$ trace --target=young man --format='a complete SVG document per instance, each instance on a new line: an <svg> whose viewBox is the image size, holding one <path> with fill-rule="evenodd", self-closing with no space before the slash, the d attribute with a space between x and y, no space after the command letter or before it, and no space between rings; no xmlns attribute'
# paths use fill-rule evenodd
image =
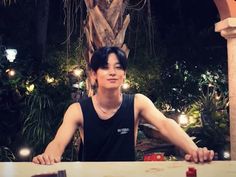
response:
<svg viewBox="0 0 236 177"><path fill-rule="evenodd" d="M209 161L213 160L214 152L205 148L198 148L188 135L184 132L174 120L166 118L154 105L147 97L141 94L128 95L121 92L121 87L125 80L127 64L127 60L124 52L116 47L104 47L96 50L91 59L90 67L92 71L92 79L96 85L96 92L93 96L71 105L65 113L62 125L59 128L55 137L48 145L43 153L33 158L33 162L39 164L52 164L60 161L62 155L67 145L73 136L75 131L79 127L80 134L83 144L82 161L135 161L135 148L139 121L141 118L153 125L171 142L186 152L185 160L189 161L200 162Z"/></svg>

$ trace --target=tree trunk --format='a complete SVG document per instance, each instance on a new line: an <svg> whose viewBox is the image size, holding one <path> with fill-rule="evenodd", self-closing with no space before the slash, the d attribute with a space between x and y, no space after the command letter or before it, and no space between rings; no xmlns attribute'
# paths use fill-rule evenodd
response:
<svg viewBox="0 0 236 177"><path fill-rule="evenodd" d="M34 70L36 73L36 75L39 71L40 64L41 64L44 59L45 61L46 49L47 31L48 23L49 5L49 0L41 0L36 2L36 22L35 27L36 33L34 49L34 54L33 54L35 61L34 66Z"/></svg>
<svg viewBox="0 0 236 177"><path fill-rule="evenodd" d="M127 2L123 0L112 0L108 1L102 0L97 0L96 2L92 0L85 0L86 5L88 14L87 13L87 18L85 26L85 31L88 47L87 49L88 51L86 59L89 62L92 53L98 48L105 46L114 46L121 47L126 53L128 55L129 50L124 43L125 33L127 28L130 21L130 16L126 15L123 21L124 10L127 4Z"/></svg>

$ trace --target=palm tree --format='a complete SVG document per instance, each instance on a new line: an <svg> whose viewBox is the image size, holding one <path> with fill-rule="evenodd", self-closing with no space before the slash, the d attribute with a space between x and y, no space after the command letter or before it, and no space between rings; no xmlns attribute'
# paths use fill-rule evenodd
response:
<svg viewBox="0 0 236 177"><path fill-rule="evenodd" d="M84 0L87 8L87 17L84 31L86 36L88 46L87 50L87 54L86 60L89 62L92 52L98 48L105 46L116 46L122 48L126 53L128 55L129 50L124 42L125 33L130 21L130 16L126 14L123 18L125 9L127 5L127 0L100 0L96 1L90 0Z"/></svg>

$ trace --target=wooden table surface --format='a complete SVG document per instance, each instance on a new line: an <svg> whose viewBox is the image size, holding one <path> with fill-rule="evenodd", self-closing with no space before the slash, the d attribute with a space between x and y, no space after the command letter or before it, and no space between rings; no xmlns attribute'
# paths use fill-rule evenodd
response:
<svg viewBox="0 0 236 177"><path fill-rule="evenodd" d="M60 170L66 170L67 177L186 177L185 173L189 167L195 167L197 170L197 177L236 177L236 161L214 161L209 164L198 164L190 163L183 161L161 161L157 162L64 162L58 163L54 165L40 165L34 164L30 162L0 162L0 177L30 177L34 175L40 174L51 173L56 172Z"/></svg>

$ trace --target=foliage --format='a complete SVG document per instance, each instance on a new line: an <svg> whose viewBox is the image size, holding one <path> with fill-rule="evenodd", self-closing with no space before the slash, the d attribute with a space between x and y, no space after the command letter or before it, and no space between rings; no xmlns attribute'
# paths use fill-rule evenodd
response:
<svg viewBox="0 0 236 177"><path fill-rule="evenodd" d="M62 120L63 115L65 110L71 102L70 95L70 87L62 80L57 80L53 83L50 84L45 81L44 76L41 80L34 84L36 85L35 91L26 96L25 101L25 108L24 113L22 117L23 121L23 127L22 132L24 137L27 143L32 147L34 147L35 153L43 152L42 151L55 134L55 132Z"/></svg>
<svg viewBox="0 0 236 177"><path fill-rule="evenodd" d="M1 55L0 66L0 113L1 117L0 126L0 135L1 133L0 142L0 146L9 147L15 143L13 142L17 139L17 135L20 131L20 124L21 126L19 114L22 107L22 96L21 92L22 88L21 83L22 79L20 74L17 71L15 76L13 77L9 76L8 69L14 67L14 64L9 63L4 56L4 50L1 50L0 55ZM15 148L10 148L13 149Z"/></svg>
<svg viewBox="0 0 236 177"><path fill-rule="evenodd" d="M208 88L205 86L210 86L215 89L216 92L219 91L224 95L227 95L227 76L223 70L220 67L215 70L206 70L203 74L202 73L198 82L199 87L204 93L204 91L206 92Z"/></svg>
<svg viewBox="0 0 236 177"><path fill-rule="evenodd" d="M54 109L53 106L53 102L48 95L40 94L36 93L29 96L26 100L26 106L29 110L25 112L23 126L22 132L24 137L25 137L26 142L28 143L30 147L34 146L36 151L38 146L43 148L44 148L45 144L48 143L47 139L51 136L50 132L51 128L50 124L51 120L52 122ZM43 151L40 147L39 151Z"/></svg>
<svg viewBox="0 0 236 177"><path fill-rule="evenodd" d="M154 101L155 99L156 101L160 85L159 82L159 66L154 64L155 65L147 65L147 67L142 69L138 66L136 66L130 67L130 68L127 73L127 78L131 87L129 90L129 92L136 93L138 92L144 94Z"/></svg>
<svg viewBox="0 0 236 177"><path fill-rule="evenodd" d="M35 75L31 72L29 67L20 67L17 62L9 63L4 57L0 62L0 101L1 99L0 105L1 119L0 128L1 134L0 143L13 149L15 153L21 145L26 145L33 150L32 155L41 153L45 148L48 143L54 136L57 129L62 121L63 115L68 105L72 103L71 94L72 91L71 82L69 78L71 66L73 68L77 60L75 55L67 59L65 52L62 51L58 52L52 51L48 57L48 60L44 61L40 67L42 71L37 75ZM10 66L14 68L17 72L15 76L9 77L5 71ZM65 154L65 159L69 159L70 154ZM21 65L25 65L27 63L22 62Z"/></svg>
<svg viewBox="0 0 236 177"><path fill-rule="evenodd" d="M219 97L219 92L216 86L212 87L207 85L207 90L205 94L202 90L202 95L200 95L195 103L191 105L189 110L188 110L187 114L190 118L192 117L196 120L189 124L186 128L187 133L191 136L195 137L195 141L200 147L205 146L209 148L214 150L220 154L225 149L226 149L229 144L229 126L228 103L228 97L221 93Z"/></svg>
<svg viewBox="0 0 236 177"><path fill-rule="evenodd" d="M0 146L0 162L13 161L15 161L15 157L11 150L9 148L2 146Z"/></svg>
<svg viewBox="0 0 236 177"><path fill-rule="evenodd" d="M50 60L44 63L42 72L40 77L30 78L27 84L30 85L34 84L35 87L33 91L29 92L28 93L25 98L25 108L24 113L22 116L23 122L23 126L22 133L25 140L34 150L34 154L41 153L49 142L54 136L57 129L62 121L63 115L67 107L72 103L71 94L72 88L69 81L67 73L68 68L66 68L65 57L63 61L63 53L56 54L58 55L51 56ZM48 82L48 78L52 79Z"/></svg>
<svg viewBox="0 0 236 177"><path fill-rule="evenodd" d="M188 68L188 62L187 64L184 60L182 61L176 61L176 63L168 67L167 67L161 71L161 84L162 88L161 92L162 102L164 102L168 104L172 107L181 111L188 105L192 103L194 96L198 94L198 89L197 85L198 83L197 78L198 76L194 74L194 69L192 69Z"/></svg>

